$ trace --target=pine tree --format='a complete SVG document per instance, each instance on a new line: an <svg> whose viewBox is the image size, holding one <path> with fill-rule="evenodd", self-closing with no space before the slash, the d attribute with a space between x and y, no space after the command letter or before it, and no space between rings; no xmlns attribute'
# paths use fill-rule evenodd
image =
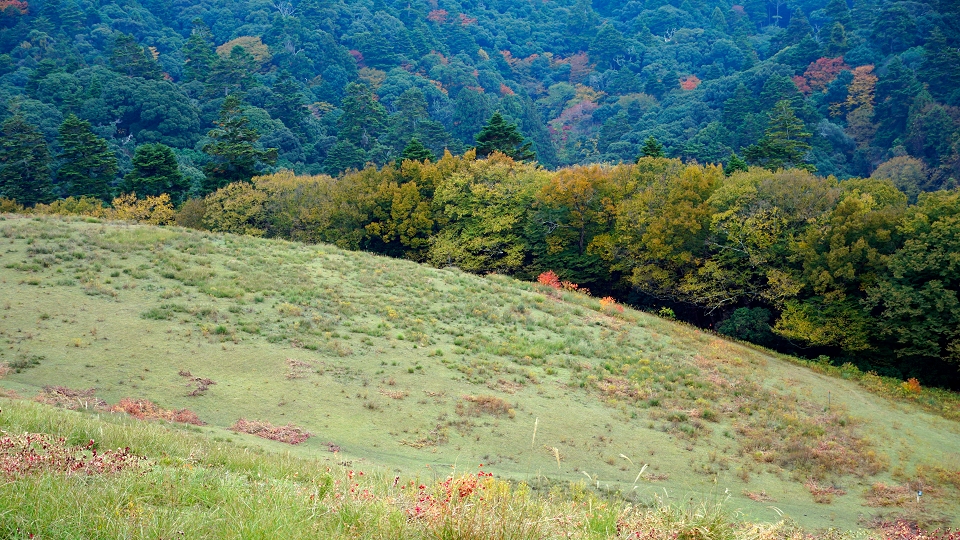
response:
<svg viewBox="0 0 960 540"><path fill-rule="evenodd" d="M113 152L109 150L106 140L93 133L89 122L81 120L71 113L60 126L58 139L63 150L60 156L61 164L57 174L57 181L62 185L66 195L95 197L105 201L110 198L112 183L115 179L118 168L117 159Z"/></svg>
<svg viewBox="0 0 960 540"><path fill-rule="evenodd" d="M895 56L888 65L885 73L881 74L876 85L876 105L874 111L874 116L879 122L875 139L883 145L890 145L906 133L912 103L922 89L912 70L904 65L899 56Z"/></svg>
<svg viewBox="0 0 960 540"><path fill-rule="evenodd" d="M38 203L46 203L53 199L50 164L51 160L46 142L39 130L18 114L6 120L0 127L0 196L15 200L25 206L32 206Z"/></svg>
<svg viewBox="0 0 960 540"><path fill-rule="evenodd" d="M740 171L747 172L749 169L747 162L734 152L730 156L728 162L724 167L724 174L729 176L736 172Z"/></svg>
<svg viewBox="0 0 960 540"><path fill-rule="evenodd" d="M116 37L110 60L111 67L116 71L130 77L139 77L149 79L158 80L162 78L162 70L152 54L139 45L134 37L128 34L121 34Z"/></svg>
<svg viewBox="0 0 960 540"><path fill-rule="evenodd" d="M213 43L213 37L209 28L200 18L193 20L193 28L190 36L182 48L182 53L185 60L183 72L185 81L197 80L201 82L206 82L218 60Z"/></svg>
<svg viewBox="0 0 960 540"><path fill-rule="evenodd" d="M792 14L782 40L782 46L789 46L798 44L806 36L811 34L813 30L803 12L798 7Z"/></svg>
<svg viewBox="0 0 960 540"><path fill-rule="evenodd" d="M834 22L830 28L828 40L824 47L824 54L828 57L841 57L849 48L845 28L840 22Z"/></svg>
<svg viewBox="0 0 960 540"><path fill-rule="evenodd" d="M272 88L273 95L267 104L267 108L273 118L280 119L288 129L299 135L303 134L303 123L308 113L304 103L305 99L298 86L288 71L283 71L277 78Z"/></svg>
<svg viewBox="0 0 960 540"><path fill-rule="evenodd" d="M476 137L476 148L478 157L486 157L496 150L518 161L527 161L535 159L535 154L531 149L532 143L525 141L516 124L508 123L499 112L495 112L487 123Z"/></svg>
<svg viewBox="0 0 960 540"><path fill-rule="evenodd" d="M188 188L180 171L176 157L172 149L165 145L159 143L142 145L137 147L133 159L133 170L124 177L122 191L126 193L135 193L139 196L157 196L166 192L173 201L178 203L182 201Z"/></svg>
<svg viewBox="0 0 960 540"><path fill-rule="evenodd" d="M832 19L835 23L839 23L845 28L850 26L852 22L846 0L830 0L825 9L826 15Z"/></svg>
<svg viewBox="0 0 960 540"><path fill-rule="evenodd" d="M427 161L435 161L436 157L433 153L421 143L418 139L414 137L410 141L397 159L395 164L397 168L401 167L403 161L411 160L420 162Z"/></svg>
<svg viewBox="0 0 960 540"><path fill-rule="evenodd" d="M715 28L720 31L725 33L728 29L727 22L722 10L716 6L711 15L711 20Z"/></svg>
<svg viewBox="0 0 960 540"><path fill-rule="evenodd" d="M803 122L796 116L789 100L781 100L774 107L770 114L769 125L764 135L758 143L749 147L745 151L745 156L748 161L772 170L784 168L800 168L814 172L815 168L803 160L811 147L807 141L812 135L805 130Z"/></svg>
<svg viewBox="0 0 960 540"><path fill-rule="evenodd" d="M660 158L665 157L663 145L651 134L645 141L641 151L640 157L647 157Z"/></svg>
<svg viewBox="0 0 960 540"><path fill-rule="evenodd" d="M753 112L756 105L756 101L748 88L741 82L737 87L733 96L724 102L723 117L724 124L730 129L734 129L742 125L748 114Z"/></svg>
<svg viewBox="0 0 960 540"><path fill-rule="evenodd" d="M346 94L341 103L342 115L338 120L339 132L339 139L349 141L355 146L367 151L373 147L384 128L387 116L386 110L368 86L357 83L349 83L346 88Z"/></svg>
<svg viewBox="0 0 960 540"><path fill-rule="evenodd" d="M959 97L958 89L960 89L960 51L949 46L943 33L939 28L934 28L924 48L923 62L918 73L919 78L928 84L928 89L933 96L941 100L955 101L949 97L953 95ZM959 103L949 103L955 106Z"/></svg>
<svg viewBox="0 0 960 540"><path fill-rule="evenodd" d="M214 123L219 127L208 132L208 136L215 140L203 147L203 152L211 157L212 161L203 167L206 178L205 190L211 192L236 181L249 181L252 177L261 174L261 165L275 163L278 155L277 148L259 149L256 144L260 137L259 133L249 125L249 120L243 113L241 99L232 93L223 102L219 115L219 120Z"/></svg>
<svg viewBox="0 0 960 540"><path fill-rule="evenodd" d="M596 63L602 69L611 67L616 68L615 62L618 55L622 55L627 50L627 44L622 34L614 27L608 23L603 25L590 45L588 52L591 60Z"/></svg>

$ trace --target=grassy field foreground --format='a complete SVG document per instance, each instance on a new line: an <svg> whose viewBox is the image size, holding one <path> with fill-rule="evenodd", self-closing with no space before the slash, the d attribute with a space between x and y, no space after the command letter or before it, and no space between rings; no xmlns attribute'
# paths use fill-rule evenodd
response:
<svg viewBox="0 0 960 540"><path fill-rule="evenodd" d="M278 536L495 537L669 537L669 531L699 530L681 538L792 537L793 522L810 530L854 530L904 518L928 527L947 526L960 511L960 433L953 401L918 404L928 393L907 401L865 390L864 377L832 377L717 337L587 296L496 276L482 277L331 248L184 230L80 220L8 216L1 223L0 318L2 385L6 393L88 412L57 411L25 401L2 402L0 417L11 474L0 489L0 523L7 531L46 536L175 537L180 529L193 536ZM110 408L141 417L186 422L176 429L131 421ZM23 432L49 434L53 439L25 439Z"/></svg>

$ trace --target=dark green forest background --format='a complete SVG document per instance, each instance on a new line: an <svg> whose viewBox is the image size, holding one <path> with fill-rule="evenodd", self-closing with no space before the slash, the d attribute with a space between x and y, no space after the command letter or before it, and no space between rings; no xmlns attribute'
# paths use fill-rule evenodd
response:
<svg viewBox="0 0 960 540"><path fill-rule="evenodd" d="M960 387L960 207L960 1L754 0L742 2L559 0L181 1L0 0L0 195L28 206L66 197L170 194L185 225L342 245L480 272L506 272L531 279L548 270L593 290L761 344L936 385ZM478 161L497 148L513 156Z"/></svg>

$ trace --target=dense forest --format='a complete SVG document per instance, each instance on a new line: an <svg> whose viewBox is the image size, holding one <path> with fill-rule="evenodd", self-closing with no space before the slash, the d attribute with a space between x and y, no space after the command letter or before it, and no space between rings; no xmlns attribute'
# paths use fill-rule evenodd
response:
<svg viewBox="0 0 960 540"><path fill-rule="evenodd" d="M960 4L955 0L908 1L864 0L748 0L740 4L683 0L606 1L414 0L226 0L182 1L0 0L0 101L6 103L0 121L19 116L24 122L5 127L6 150L27 126L38 131L46 145L55 196L88 194L101 196L120 189L139 146L160 144L171 148L186 179L185 193L201 195L243 173L223 174L224 142L215 138L222 116L242 113L248 120L243 137L277 153L254 156L254 166L333 175L371 163L382 165L396 159L413 137L438 157L447 149L455 156L472 147L483 124L497 111L521 129L544 167L635 161L648 137L656 137L666 156L706 163L728 162L733 152L758 165L803 165L839 179L870 176L879 165L899 157L895 182L908 193L954 186L960 170ZM782 159L763 139L771 118L786 111L796 116L802 163ZM78 144L105 144L104 163L91 163L107 185L73 186L71 148ZM240 100L224 109L228 94Z"/></svg>
<svg viewBox="0 0 960 540"><path fill-rule="evenodd" d="M182 223L207 229L320 241L479 272L506 272L530 279L550 270L571 283L758 343L932 384L960 387L960 202L960 1L841 0L645 1L371 0L178 1L0 0L0 197L56 210L88 202L48 203L67 197L90 197L107 202L123 192L148 197L169 194Z"/></svg>

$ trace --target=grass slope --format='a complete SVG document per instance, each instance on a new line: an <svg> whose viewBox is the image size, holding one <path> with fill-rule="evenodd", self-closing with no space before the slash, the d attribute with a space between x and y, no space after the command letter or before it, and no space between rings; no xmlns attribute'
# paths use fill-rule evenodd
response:
<svg viewBox="0 0 960 540"><path fill-rule="evenodd" d="M1 223L0 361L12 366L0 386L29 398L48 385L94 390L97 397L114 404L123 398L147 399L166 409L188 408L208 424L194 429L221 441L233 440L302 457L436 480L456 471L474 471L479 463L498 477L525 481L535 490L576 481L638 501L721 500L751 520L774 522L785 516L806 527L855 529L874 516L904 515L937 524L960 512L960 427L956 422L868 392L855 382L830 377L693 329L583 296L496 276L482 277L332 248L185 230L79 220L9 216ZM228 431L239 418L301 426L314 436L295 447ZM919 505L912 494L918 486L926 493ZM196 378L212 380L201 392Z"/></svg>

